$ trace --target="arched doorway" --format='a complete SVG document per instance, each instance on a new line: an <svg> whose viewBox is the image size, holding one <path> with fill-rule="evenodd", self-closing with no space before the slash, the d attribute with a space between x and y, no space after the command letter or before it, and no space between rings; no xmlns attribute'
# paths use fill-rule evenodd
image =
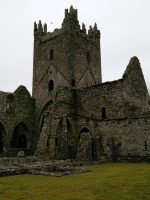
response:
<svg viewBox="0 0 150 200"><path fill-rule="evenodd" d="M27 146L27 139L25 135L23 134L21 134L18 138L18 148L26 148Z"/></svg>
<svg viewBox="0 0 150 200"><path fill-rule="evenodd" d="M68 159L76 159L77 145L75 134L73 130L72 126L69 120L67 118L67 139L68 153Z"/></svg>
<svg viewBox="0 0 150 200"><path fill-rule="evenodd" d="M43 108L40 115L39 121L39 125L40 133L44 125L44 118L46 113L51 111L53 107L53 102L51 99ZM51 119L51 114L50 117Z"/></svg>
<svg viewBox="0 0 150 200"><path fill-rule="evenodd" d="M101 156L102 156L104 152L103 143L103 139L102 134L97 134L95 138L93 139L92 146L92 151L93 159L95 160L99 160Z"/></svg>
<svg viewBox="0 0 150 200"><path fill-rule="evenodd" d="M75 159L76 157L76 140L74 132L71 124L69 120L65 118L59 122L59 123L57 128L55 141L56 157L58 159Z"/></svg>
<svg viewBox="0 0 150 200"><path fill-rule="evenodd" d="M29 132L28 129L24 123L19 123L21 124L18 124L15 128L13 132L11 144L12 149L13 148L27 148L27 137L29 136Z"/></svg>
<svg viewBox="0 0 150 200"><path fill-rule="evenodd" d="M0 154L3 153L3 149L4 145L3 140L5 133L5 129L2 123L0 121Z"/></svg>
<svg viewBox="0 0 150 200"><path fill-rule="evenodd" d="M79 140L78 149L77 160L92 160L93 158L93 140L92 135L89 129L85 127L81 129L79 136Z"/></svg>

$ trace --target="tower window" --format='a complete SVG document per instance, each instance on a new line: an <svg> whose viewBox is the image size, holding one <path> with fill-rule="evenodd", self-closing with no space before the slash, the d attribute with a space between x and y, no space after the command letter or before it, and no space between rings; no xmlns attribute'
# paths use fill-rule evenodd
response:
<svg viewBox="0 0 150 200"><path fill-rule="evenodd" d="M147 142L145 140L144 145L144 150L147 151Z"/></svg>
<svg viewBox="0 0 150 200"><path fill-rule="evenodd" d="M52 48L50 51L50 60L53 60L54 56L54 50Z"/></svg>
<svg viewBox="0 0 150 200"><path fill-rule="evenodd" d="M87 61L89 65L90 63L90 54L91 53L87 52Z"/></svg>
<svg viewBox="0 0 150 200"><path fill-rule="evenodd" d="M104 107L102 107L102 118L105 119L106 117L106 108Z"/></svg>
<svg viewBox="0 0 150 200"><path fill-rule="evenodd" d="M75 86L75 80L73 79L71 79L71 85L74 86Z"/></svg>
<svg viewBox="0 0 150 200"><path fill-rule="evenodd" d="M52 91L54 88L54 84L53 80L50 80L49 83L48 87L49 91Z"/></svg>
<svg viewBox="0 0 150 200"><path fill-rule="evenodd" d="M58 140L56 136L55 141L55 145L57 148L58 144Z"/></svg>

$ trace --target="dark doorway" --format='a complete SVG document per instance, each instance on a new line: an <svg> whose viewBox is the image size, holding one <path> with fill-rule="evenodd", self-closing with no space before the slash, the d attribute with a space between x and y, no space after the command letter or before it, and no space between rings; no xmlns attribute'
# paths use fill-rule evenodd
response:
<svg viewBox="0 0 150 200"><path fill-rule="evenodd" d="M91 133L88 128L85 127L81 129L79 136L79 142L78 147L77 160L93 160L93 139Z"/></svg>
<svg viewBox="0 0 150 200"><path fill-rule="evenodd" d="M56 134L57 134L57 143L55 143L56 153L56 159L75 159L76 157L76 140L75 133L74 133L72 125L68 119L63 119L59 122L58 126Z"/></svg>
<svg viewBox="0 0 150 200"><path fill-rule="evenodd" d="M67 139L68 153L68 158L71 159L75 159L76 157L76 153L77 149L76 140L75 133L74 133L72 125L68 119L67 120Z"/></svg>
<svg viewBox="0 0 150 200"><path fill-rule="evenodd" d="M105 119L106 119L106 108L104 107L102 107L102 118Z"/></svg>
<svg viewBox="0 0 150 200"><path fill-rule="evenodd" d="M4 126L0 123L0 155L3 151L4 143L3 144L3 139L5 132Z"/></svg>
<svg viewBox="0 0 150 200"><path fill-rule="evenodd" d="M24 134L21 134L18 138L18 148L26 148L27 144L26 137Z"/></svg>
<svg viewBox="0 0 150 200"><path fill-rule="evenodd" d="M21 123L15 127L12 137L12 141L11 144L12 148L27 148L27 137L29 134L29 132L25 124L23 123Z"/></svg>
<svg viewBox="0 0 150 200"><path fill-rule="evenodd" d="M3 136L1 128L0 129L0 153L4 152L3 151Z"/></svg>

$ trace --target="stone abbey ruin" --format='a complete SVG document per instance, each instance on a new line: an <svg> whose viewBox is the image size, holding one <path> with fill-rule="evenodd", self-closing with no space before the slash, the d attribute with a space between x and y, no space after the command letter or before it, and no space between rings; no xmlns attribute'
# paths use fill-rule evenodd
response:
<svg viewBox="0 0 150 200"><path fill-rule="evenodd" d="M35 155L40 158L47 158L51 160L60 160L73 159L81 161L88 160L109 160L113 161L122 160L149 160L150 156L150 101L148 92L139 61L137 57L132 57L121 79L115 81L102 83L101 64L100 37L100 32L97 28L96 24L87 31L84 24L80 27L77 15L77 10L71 6L69 10L65 9L65 17L60 29L56 29L52 32L47 32L47 25L42 23L34 24L34 41L33 86L32 97L24 86L20 86L13 93L0 91L0 157L7 157L16 156L23 151L25 156L31 155Z"/></svg>

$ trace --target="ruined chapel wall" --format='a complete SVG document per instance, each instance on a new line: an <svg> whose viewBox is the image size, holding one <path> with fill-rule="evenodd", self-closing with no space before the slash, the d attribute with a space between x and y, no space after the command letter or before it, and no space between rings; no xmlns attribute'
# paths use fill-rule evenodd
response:
<svg viewBox="0 0 150 200"><path fill-rule="evenodd" d="M126 113L124 106L124 101L125 101L124 97L123 88L123 81L121 78L120 80L112 82L110 82L83 89L77 91L77 100L78 114L84 116L91 118L94 117L98 119L102 119L102 107L105 107L106 111L106 117L109 118L119 118L123 117Z"/></svg>
<svg viewBox="0 0 150 200"><path fill-rule="evenodd" d="M137 57L132 57L127 67L123 76L124 80L124 90L126 97L127 101L126 103L128 108L134 112L136 114L143 113L149 110L150 110L149 101L148 103L149 97L149 96L146 84L144 78L143 74L139 61Z"/></svg>
<svg viewBox="0 0 150 200"><path fill-rule="evenodd" d="M146 116L148 117L134 118L128 118L113 120L98 120L100 121L84 118L78 118L78 122L76 124L76 135L78 135L79 137L80 130L84 127L88 128L92 135L93 139L95 139L99 136L101 137L101 141L103 152L101 152L101 156L111 157L114 149L112 148L115 148L117 154L119 154L115 156L125 157L132 156L138 157L141 156L145 157L149 155L150 155L150 131L149 133L150 127L150 117Z"/></svg>
<svg viewBox="0 0 150 200"><path fill-rule="evenodd" d="M21 123L24 123L27 127L30 133L30 138L28 138L28 147L32 148L32 144L31 146L32 140L32 136L34 132L34 128L33 130L34 124L34 101L31 97L31 96L26 95L26 90L25 92L23 87L23 91L16 92L12 93L2 93L0 96L0 120L2 124L3 124L5 128L4 143L5 148L10 148L12 137L13 132L16 126Z"/></svg>

